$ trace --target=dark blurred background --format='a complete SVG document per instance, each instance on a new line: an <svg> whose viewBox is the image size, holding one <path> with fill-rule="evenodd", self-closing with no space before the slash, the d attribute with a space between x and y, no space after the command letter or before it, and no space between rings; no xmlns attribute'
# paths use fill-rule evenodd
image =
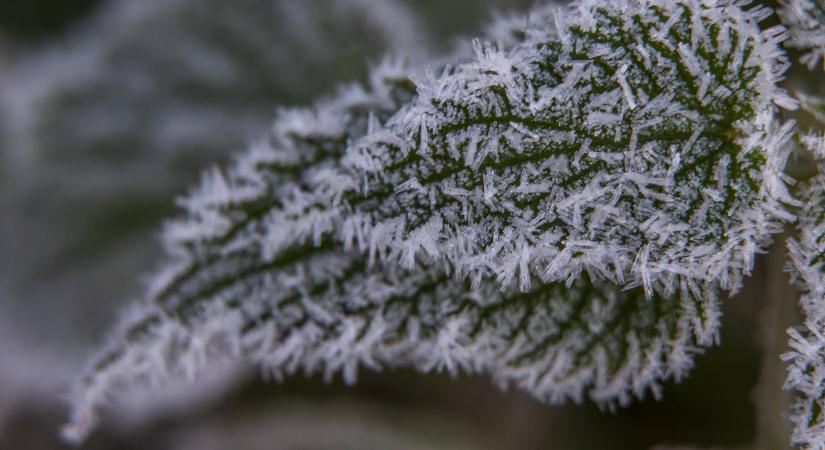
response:
<svg viewBox="0 0 825 450"><path fill-rule="evenodd" d="M174 199L189 187L203 168L219 163L265 132L277 106L303 104L334 91L339 82L362 80L367 66L385 54L406 54L415 60L449 51L455 39L481 34L492 10L524 11L531 2L518 0L329 0L159 1L73 0L5 0L0 3L0 341L0 449L65 449L56 434L67 413L64 400L68 382L78 373L89 350L102 340L117 310L141 292L140 279L161 256L155 234L165 218L175 214ZM109 421L81 447L87 449L590 449L705 448L782 448L765 435L781 430L788 396L780 391L785 372L778 355L785 350L784 329L794 320L794 293L786 284L780 247L761 259L740 295L725 301L721 344L696 359L696 367L687 381L666 384L662 402L650 399L611 413L590 405L546 406L519 392L501 392L486 379L406 372L362 373L356 387L295 377L281 384L262 382L253 372L208 398L180 408L146 413L131 421ZM788 306L777 308L776 296L788 296Z"/></svg>

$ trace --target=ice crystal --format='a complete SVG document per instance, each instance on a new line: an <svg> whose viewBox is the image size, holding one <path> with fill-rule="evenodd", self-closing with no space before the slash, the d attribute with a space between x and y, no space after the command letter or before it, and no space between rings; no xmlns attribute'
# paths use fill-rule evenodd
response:
<svg viewBox="0 0 825 450"><path fill-rule="evenodd" d="M787 44L792 47L800 49L806 52L800 61L812 69L825 58L825 0L782 0L783 6L779 12L784 24L788 27L790 36Z"/></svg>

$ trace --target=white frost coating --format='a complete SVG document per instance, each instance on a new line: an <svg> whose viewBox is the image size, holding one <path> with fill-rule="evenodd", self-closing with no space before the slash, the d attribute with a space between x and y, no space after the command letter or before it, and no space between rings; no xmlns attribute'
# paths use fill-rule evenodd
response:
<svg viewBox="0 0 825 450"><path fill-rule="evenodd" d="M799 396L791 418L794 424L793 442L813 449L825 447L825 137L811 135L802 137L803 144L818 161L818 174L804 186L802 195L804 203L799 219L799 238L787 242L796 283L804 292L801 305L805 320L804 327L788 329L790 351L782 356L789 364L785 388L797 391Z"/></svg>
<svg viewBox="0 0 825 450"><path fill-rule="evenodd" d="M483 371L503 385L515 385L548 402L590 398L606 405L621 405L650 391L659 396L661 381L685 376L695 349L715 342L718 323L717 291L737 289L754 256L789 217L781 202L790 200L782 176L790 125L774 120L774 104L793 104L776 85L785 68L777 32L756 27L763 11L749 13L728 2L681 0L582 1L575 9L560 9L507 44L475 44L473 58L440 71L412 77L395 66L379 66L368 90L351 89L299 115L285 111L274 128L277 137L257 146L231 169L204 182L221 186L200 189L181 203L207 209L170 228L171 261L153 285L143 317L136 317L92 364L74 394L73 437L82 437L110 392L135 375L129 362L166 335L155 330L183 329L198 337L202 327L223 346L224 329L241 356L263 366L277 377L299 372L343 375L354 382L357 368L403 365L424 369ZM186 353L167 363L172 372L194 373L208 353L186 345ZM701 35L694 21L729 30L737 45ZM324 127L325 120L337 117L345 123ZM200 338L198 348L210 348L210 338ZM645 22L653 37L628 17ZM651 12L655 3L665 18Z"/></svg>
<svg viewBox="0 0 825 450"><path fill-rule="evenodd" d="M801 58L801 62L809 67L812 71L820 61L825 61L825 0L781 0L782 8L778 11L783 22L788 29L790 36L787 45L807 52Z"/></svg>

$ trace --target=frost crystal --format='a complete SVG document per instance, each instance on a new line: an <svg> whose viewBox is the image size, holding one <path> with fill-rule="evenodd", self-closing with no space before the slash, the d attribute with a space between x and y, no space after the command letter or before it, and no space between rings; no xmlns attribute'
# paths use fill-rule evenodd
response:
<svg viewBox="0 0 825 450"><path fill-rule="evenodd" d="M825 99L817 96L810 96L800 92L801 93L797 93L801 109L810 114L818 121L823 124L825 124Z"/></svg>
<svg viewBox="0 0 825 450"><path fill-rule="evenodd" d="M800 60L812 70L821 60L825 59L825 0L782 0L783 7L778 11L783 22L788 28L790 36L787 45L807 52Z"/></svg>
<svg viewBox="0 0 825 450"><path fill-rule="evenodd" d="M805 203L799 217L799 239L788 241L793 270L797 283L805 291L800 304L806 321L801 329L789 329L791 351L782 356L789 363L789 373L785 387L799 392L800 398L795 406L792 417L795 427L793 438L795 443L804 445L808 448L825 448L825 365L825 139L821 136L808 136L803 138L803 143L819 161L819 173L804 187L802 196Z"/></svg>
<svg viewBox="0 0 825 450"><path fill-rule="evenodd" d="M548 402L589 397L603 404L622 404L649 391L659 394L658 382L685 374L698 347L714 342L718 318L716 292L737 289L753 258L789 216L780 203L790 199L781 176L790 124L780 125L773 120L774 105L795 106L776 85L785 69L778 29L758 30L765 9L741 10L742 2L624 0L606 3L587 0L570 9L558 9L497 45L476 40L472 59L415 77L398 65L386 64L374 71L369 90L350 88L308 110L283 110L269 138L242 157L228 172L210 171L199 189L181 202L189 217L169 225L165 236L172 262L156 277L145 304L127 319L77 387L68 437L80 438L94 424L99 407L122 386L141 379L151 382L168 375L193 376L213 358L235 356L252 360L277 377L300 371L355 380L358 367L410 365L422 370L484 371L504 385L515 385Z"/></svg>

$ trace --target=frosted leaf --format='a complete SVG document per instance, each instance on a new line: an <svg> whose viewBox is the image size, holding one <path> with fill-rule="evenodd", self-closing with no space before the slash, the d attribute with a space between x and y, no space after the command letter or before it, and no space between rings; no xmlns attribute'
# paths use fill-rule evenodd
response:
<svg viewBox="0 0 825 450"><path fill-rule="evenodd" d="M207 175L202 186L181 202L190 214L166 229L170 263L155 278L142 308L122 325L76 387L69 438L81 438L96 421L99 410L124 383L197 373L212 358L233 357L251 360L278 377L298 372L342 375L347 382L355 382L359 367L410 366L423 370L486 372L503 385L515 385L548 402L592 398L603 405L622 404L649 391L658 395L660 381L685 375L698 348L714 341L718 322L717 291L737 289L754 256L790 216L781 205L790 199L782 177L790 125L774 121L774 105L795 106L777 84L785 68L779 31L758 29L765 10L745 11L728 2L622 0L608 3L584 1L574 9L559 9L509 43L474 42L472 58L415 76L396 66L380 66L367 92L354 88L306 110L284 110L274 125L275 137L253 148L228 170Z"/></svg>
<svg viewBox="0 0 825 450"><path fill-rule="evenodd" d="M752 266L753 254L788 217L777 200L788 198L779 176L784 165L789 127L775 124L769 112L772 103L792 104L775 85L784 67L776 31L758 32L752 14L727 6L707 7L689 2L659 2L656 10L648 2L582 3L575 12L559 14L561 44L535 32L522 44L508 50L486 45L477 46L476 59L434 79L420 81L419 97L389 121L393 140L367 136L350 147L344 163L364 191L345 195L349 201L335 209L354 212L367 222L363 234L374 228L386 230L377 244L389 258L409 262L409 240L421 230L430 229L431 250L416 252L420 257L446 261L454 272L473 278L515 279L514 269L505 263L525 242L530 253L527 269L545 281L568 280L586 269L619 283L642 284L649 290L667 292L676 277L713 282L734 291ZM697 35L687 19L704 21L706 29L718 27L726 32ZM382 196L413 177L423 188ZM552 186L536 193L515 188L521 183ZM458 188L471 194L458 199L444 192ZM738 42L726 50L720 35ZM669 29L654 32L663 20ZM565 164L547 164L562 158Z"/></svg>
<svg viewBox="0 0 825 450"><path fill-rule="evenodd" d="M255 133L260 133L271 118L273 103L304 102L332 83L364 75L363 60L390 52L411 56L420 54L427 43L413 14L395 0L316 0L300 1L246 0L230 5L223 1L163 0L115 0L107 3L84 25L58 42L17 61L3 72L2 101L12 139L8 149L17 159L92 165L123 158L147 171L157 171L193 159L213 161Z"/></svg>
<svg viewBox="0 0 825 450"><path fill-rule="evenodd" d="M797 93L797 97L799 98L801 109L809 113L817 120L821 123L825 125L825 98L814 96L809 96L802 93Z"/></svg>
<svg viewBox="0 0 825 450"><path fill-rule="evenodd" d="M825 139L821 136L805 136L801 140L817 159L819 172L801 190L804 203L799 218L799 238L789 240L788 246L796 284L805 292L800 302L805 320L803 327L789 329L791 351L783 355L783 359L789 363L789 372L785 387L797 391L800 397L795 405L791 418L795 426L793 436L794 443L804 445L808 448L822 448L825 444L825 379Z"/></svg>
<svg viewBox="0 0 825 450"><path fill-rule="evenodd" d="M779 15L788 29L790 37L787 43L788 46L802 50L806 52L801 58L801 62L809 67L812 71L818 63L825 58L825 0L781 0L782 7L779 11Z"/></svg>
<svg viewBox="0 0 825 450"><path fill-rule="evenodd" d="M773 105L797 106L776 84L788 64L778 44L783 36L779 28L760 31L755 22L766 15L760 8L749 13L726 3L624 1L617 3L582 2L575 10L558 10L554 21L527 33L523 42L511 48L476 42L474 59L416 80L417 96L376 131L351 142L337 176L308 177L298 193L285 200L284 210L272 214L267 227L290 240L310 238L307 212L312 209L320 228L332 230L332 239L409 268L415 257L445 265L451 272L477 281L494 278L506 283L519 278L521 267L543 281L569 280L586 269L615 282L667 294L678 279L700 280L735 292L750 271L754 255L791 216L783 210L782 201L791 201L782 178L791 123L779 124L773 119ZM531 256L517 268L506 262L525 251ZM369 242L350 241L352 235L370 236Z"/></svg>

